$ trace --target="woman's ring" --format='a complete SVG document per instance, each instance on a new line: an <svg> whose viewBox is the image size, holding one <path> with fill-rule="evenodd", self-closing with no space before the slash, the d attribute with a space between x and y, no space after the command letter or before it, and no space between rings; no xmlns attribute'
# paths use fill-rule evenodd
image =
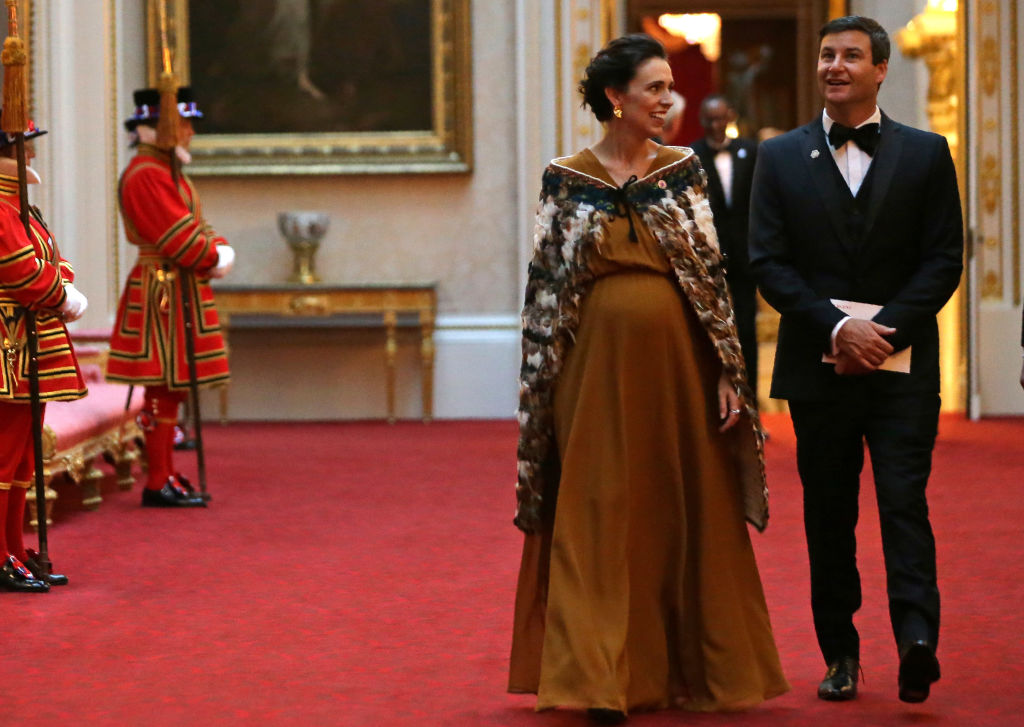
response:
<svg viewBox="0 0 1024 727"><path fill-rule="evenodd" d="M729 412L731 414L739 414L743 412L739 409L730 409Z"/></svg>

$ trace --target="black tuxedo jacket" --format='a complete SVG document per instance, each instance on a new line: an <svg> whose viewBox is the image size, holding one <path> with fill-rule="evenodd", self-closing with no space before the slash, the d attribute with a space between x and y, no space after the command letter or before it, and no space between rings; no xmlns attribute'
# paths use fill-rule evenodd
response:
<svg viewBox="0 0 1024 727"><path fill-rule="evenodd" d="M848 212L852 197L831 155L820 116L807 125L761 144L754 176L750 220L750 262L765 300L781 313L781 317L771 395L776 398L825 401L864 383L894 392L939 392L937 313L956 289L962 272L963 240L962 217L955 168L944 137L896 123L883 114L880 141L866 179L861 234L853 234ZM897 350L912 346L911 374L879 371L863 376L837 376L832 365L821 363L821 355L831 347L830 332L844 316L830 301L830 297L883 305L874 320L898 330L887 338Z"/></svg>
<svg viewBox="0 0 1024 727"><path fill-rule="evenodd" d="M724 189L714 161L717 152L702 138L690 146L697 154L708 177L707 194L714 218L721 249L727 256L727 273L732 282L748 282L752 286L747 247L750 198L758 144L748 139L732 139L728 149L732 156L733 172L731 195L732 205L726 206Z"/></svg>

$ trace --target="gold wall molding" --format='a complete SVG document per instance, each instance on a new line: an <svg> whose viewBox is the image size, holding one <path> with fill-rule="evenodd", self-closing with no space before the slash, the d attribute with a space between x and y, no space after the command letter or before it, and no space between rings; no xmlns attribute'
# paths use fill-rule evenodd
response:
<svg viewBox="0 0 1024 727"><path fill-rule="evenodd" d="M979 192L983 208L989 215L995 215L998 211L1001 194L1002 181L1000 160L993 154L989 153L982 160L980 177Z"/></svg>
<svg viewBox="0 0 1024 727"><path fill-rule="evenodd" d="M983 92L990 96L995 94L998 89L1000 62L999 43L995 37L989 36L982 39L979 57L979 78Z"/></svg>
<svg viewBox="0 0 1024 727"><path fill-rule="evenodd" d="M1000 276L994 271L986 271L983 280L981 294L983 298L998 298L1002 297L1002 282Z"/></svg>
<svg viewBox="0 0 1024 727"><path fill-rule="evenodd" d="M930 7L914 18L896 34L896 39L904 56L923 59L929 71L929 84L927 96L927 113L932 130L946 137L950 145L953 158L958 159L959 143L959 85L962 56L958 39L957 12Z"/></svg>
<svg viewBox="0 0 1024 727"><path fill-rule="evenodd" d="M972 99L970 113L975 135L971 147L976 173L974 194L975 212L971 223L974 228L974 237L978 242L975 251L980 287L979 294L982 300L1000 299L1009 291L1015 291L1017 275L1009 269L1017 241L1008 239L1006 233L1011 227L1004 218L1004 204L1008 177L1005 150L1009 148L1006 133L1005 115L1016 72L1007 73L1008 50L1001 41L1007 20L1003 10L1017 0L1003 0L997 3L984 0L975 0L973 7L975 23L970 32L975 42L977 95Z"/></svg>

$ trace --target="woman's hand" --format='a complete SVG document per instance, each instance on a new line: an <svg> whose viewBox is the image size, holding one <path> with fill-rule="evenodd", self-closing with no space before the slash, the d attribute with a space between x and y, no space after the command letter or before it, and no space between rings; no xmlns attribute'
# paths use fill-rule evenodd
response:
<svg viewBox="0 0 1024 727"><path fill-rule="evenodd" d="M733 427L739 420L742 413L742 409L739 397L727 374L723 371L719 379L717 387L720 420L722 421L719 431L724 432Z"/></svg>

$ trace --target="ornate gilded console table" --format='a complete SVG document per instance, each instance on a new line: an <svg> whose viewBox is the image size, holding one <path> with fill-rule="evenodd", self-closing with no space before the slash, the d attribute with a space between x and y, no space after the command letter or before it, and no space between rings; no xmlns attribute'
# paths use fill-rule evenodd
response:
<svg viewBox="0 0 1024 727"><path fill-rule="evenodd" d="M214 292L221 323L227 334L233 324L238 328L280 325L352 326L367 325L382 325L385 330L385 343L387 388L387 417L389 422L395 422L396 329L401 324L411 323L420 329L421 338L422 414L424 422L432 420L434 351L433 334L437 308L436 282L415 283L375 283L344 285L327 284L215 285ZM221 418L227 419L227 390L221 394Z"/></svg>

